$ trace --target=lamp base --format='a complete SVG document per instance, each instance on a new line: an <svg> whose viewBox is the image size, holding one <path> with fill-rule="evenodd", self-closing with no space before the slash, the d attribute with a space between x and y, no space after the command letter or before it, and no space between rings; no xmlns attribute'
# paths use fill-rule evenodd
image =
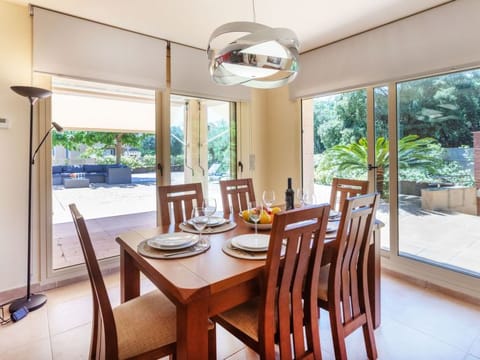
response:
<svg viewBox="0 0 480 360"><path fill-rule="evenodd" d="M33 311L41 307L46 303L47 299L48 298L44 295L40 294L30 294L29 298L28 296L14 300L11 304L9 308L9 312L12 313L16 311L24 306L29 310L29 312Z"/></svg>

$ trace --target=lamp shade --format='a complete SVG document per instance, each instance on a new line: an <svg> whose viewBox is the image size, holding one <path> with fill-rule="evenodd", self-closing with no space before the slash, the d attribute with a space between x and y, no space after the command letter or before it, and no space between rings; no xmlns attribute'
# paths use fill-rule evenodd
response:
<svg viewBox="0 0 480 360"><path fill-rule="evenodd" d="M297 37L291 30L283 28L272 28L261 24L250 22L232 22L218 27L212 34L210 38L207 51L209 60L210 74L215 82L222 85L243 85L258 88L273 88L282 86L292 81L296 76L299 68L298 61L298 53L299 45ZM212 46L212 42L219 37L229 33L249 33L233 41L221 49L216 49Z"/></svg>
<svg viewBox="0 0 480 360"><path fill-rule="evenodd" d="M20 95L29 98L32 104L36 102L36 100L43 98L49 97L51 95L51 91L42 88L27 86L11 86L11 90Z"/></svg>

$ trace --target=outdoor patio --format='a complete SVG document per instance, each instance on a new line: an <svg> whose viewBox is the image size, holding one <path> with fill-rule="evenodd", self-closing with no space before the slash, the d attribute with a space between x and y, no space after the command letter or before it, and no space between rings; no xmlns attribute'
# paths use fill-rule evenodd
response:
<svg viewBox="0 0 480 360"><path fill-rule="evenodd" d="M76 203L80 211L85 217L98 257L106 258L118 255L118 247L115 240L117 234L135 229L156 226L156 186L153 174L133 174L132 184L120 185L93 185L88 188L66 189L62 187L53 187L53 268L57 269L74 265L83 262L83 257L71 218L68 204ZM401 195L400 200L400 253L429 260L456 269L466 269L480 276L480 217L466 214L440 211L425 210L421 209L421 200L419 196ZM383 203L377 214L377 218L386 224L382 231L382 248L389 248L388 205ZM317 185L315 191L318 202L328 202L330 187ZM210 196L216 196L220 200L218 183L212 183L209 187ZM180 183L181 173L172 174L172 183Z"/></svg>

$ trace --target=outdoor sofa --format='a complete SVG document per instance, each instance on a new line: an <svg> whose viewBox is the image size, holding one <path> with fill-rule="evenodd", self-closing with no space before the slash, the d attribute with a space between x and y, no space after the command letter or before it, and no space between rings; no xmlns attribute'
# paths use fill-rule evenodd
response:
<svg viewBox="0 0 480 360"><path fill-rule="evenodd" d="M69 178L88 178L90 183L122 184L131 183L131 170L128 166L113 164L106 165L90 164L86 164L84 165L56 165L52 166L52 181L53 185L64 185L64 179Z"/></svg>

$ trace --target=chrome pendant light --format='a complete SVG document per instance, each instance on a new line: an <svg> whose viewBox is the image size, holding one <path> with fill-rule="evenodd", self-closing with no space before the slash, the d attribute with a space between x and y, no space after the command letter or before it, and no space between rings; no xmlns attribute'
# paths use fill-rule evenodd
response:
<svg viewBox="0 0 480 360"><path fill-rule="evenodd" d="M225 24L217 28L212 34L210 38L207 51L209 60L210 74L215 82L222 85L243 85L258 88L274 88L282 86L292 81L296 76L299 68L298 59L299 42L293 31L283 28L272 28L255 22L255 5L253 1L254 22L234 22ZM222 35L231 33L247 33L247 34L231 42L226 47L217 50L212 47L212 41Z"/></svg>

